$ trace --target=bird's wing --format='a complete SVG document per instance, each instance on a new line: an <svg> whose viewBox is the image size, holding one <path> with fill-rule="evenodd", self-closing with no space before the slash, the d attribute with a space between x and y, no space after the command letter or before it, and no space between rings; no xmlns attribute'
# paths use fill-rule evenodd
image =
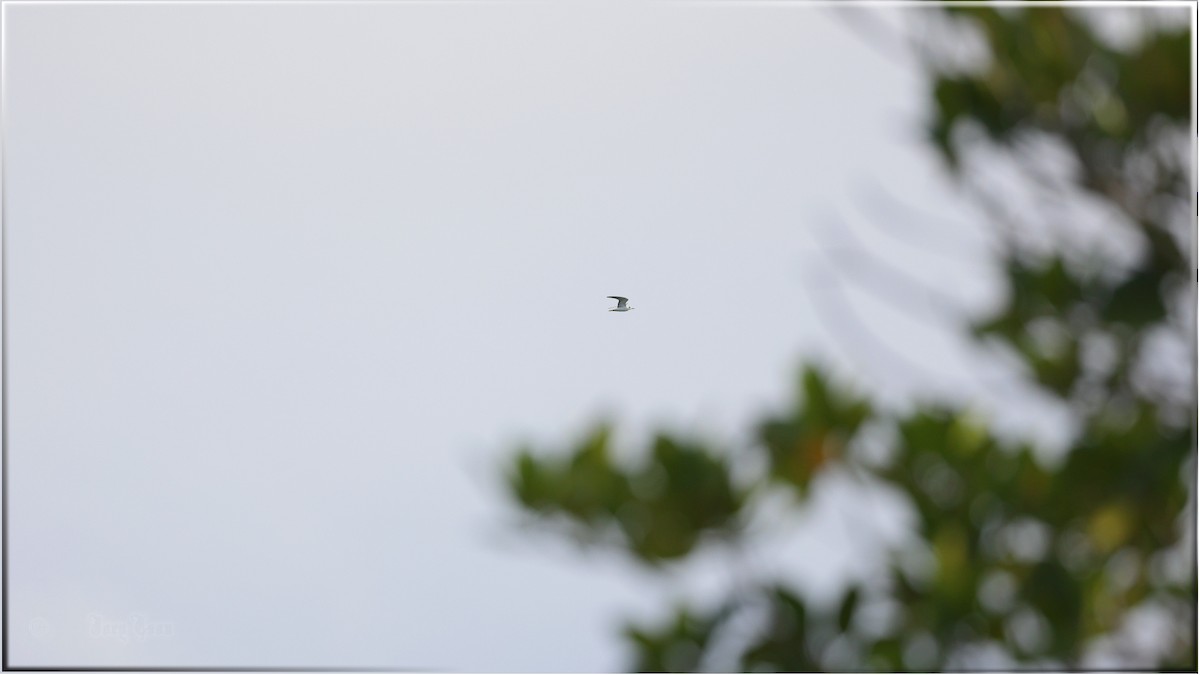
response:
<svg viewBox="0 0 1200 675"><path fill-rule="evenodd" d="M624 307L628 301L628 299L624 297L618 296L606 296L609 298L614 299L618 301L618 307Z"/></svg>

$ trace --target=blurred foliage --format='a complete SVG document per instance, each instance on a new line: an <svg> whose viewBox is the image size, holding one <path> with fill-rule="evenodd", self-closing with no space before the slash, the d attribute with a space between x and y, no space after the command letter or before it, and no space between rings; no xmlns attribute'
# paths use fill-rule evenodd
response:
<svg viewBox="0 0 1200 675"><path fill-rule="evenodd" d="M870 414L870 407L866 401L847 394L831 390L818 371L809 367L802 373L801 395L789 413L779 418L768 419L760 425L759 437L769 456L771 477L789 484L803 494L812 478L826 463L841 456L848 441Z"/></svg>
<svg viewBox="0 0 1200 675"><path fill-rule="evenodd" d="M833 468L883 484L906 496L916 515L912 541L885 561L886 579L845 589L833 606L813 600L783 579L755 580L736 588L717 609L679 608L661 625L626 628L634 668L645 672L732 669L763 671L971 669L977 648L998 646L1016 667L1079 668L1090 649L1104 641L1133 668L1196 671L1196 574L1193 553L1183 549L1184 572L1166 572L1189 523L1194 405L1190 389L1162 387L1145 365L1156 334L1169 333L1190 345L1191 266L1184 248L1191 232L1189 27L1154 28L1133 47L1109 47L1080 15L1067 7L944 7L938 15L983 38L988 63L965 74L925 55L930 87L929 140L954 176L971 178L967 156L981 146L1006 153L1040 181L1026 141L1051 140L1070 157L1075 198L1098 199L1121 215L1121 225L1141 243L1133 266L1080 266L1068 243L1046 255L1009 242L1001 258L1009 296L1000 308L968 326L971 336L1011 351L1024 366L1030 382L1071 411L1077 430L1061 462L1049 463L1033 444L1005 441L956 403L923 404L904 414L884 411L814 367L804 368L792 406L755 424L757 442L746 450L722 452L666 433L656 436L640 464L624 467L612 457L609 429L599 427L566 454L520 453L510 466L509 485L517 501L537 522L562 524L573 536L614 546L657 572L713 541L745 547L748 517L771 493L787 492L802 506L813 485ZM1125 645L1118 636L1125 621L1147 605L1157 607L1173 625L1185 626L1159 654ZM866 462L853 450L868 425L893 431L886 460ZM889 621L863 620L866 606L892 608ZM906 563L905 552L925 551L929 566ZM733 462L746 462L748 479L734 479ZM1089 358L1099 344L1112 358Z"/></svg>
<svg viewBox="0 0 1200 675"><path fill-rule="evenodd" d="M523 507L546 518L559 518L569 526L576 525L575 532L581 539L615 538L641 561L653 564L687 555L702 538L732 531L745 497L734 487L726 461L701 446L663 435L656 438L650 450L648 463L626 470L617 464L609 454L609 428L597 427L567 458L539 460L526 451L519 454L509 480L514 494Z"/></svg>

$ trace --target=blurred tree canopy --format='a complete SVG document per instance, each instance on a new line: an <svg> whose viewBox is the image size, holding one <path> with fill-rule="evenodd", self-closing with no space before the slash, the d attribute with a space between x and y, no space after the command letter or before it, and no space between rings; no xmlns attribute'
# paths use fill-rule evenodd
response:
<svg viewBox="0 0 1200 675"><path fill-rule="evenodd" d="M1156 26L1133 45L1111 47L1082 16L1069 8L972 6L920 11L977 36L986 47L986 64L960 69L917 47L930 84L929 142L966 189L974 171L971 152L1001 153L1045 187L1033 149L1050 143L1068 163L1062 197L1089 200L1113 211L1133 250L1134 263L1114 264L1074 239L1035 251L1008 234L1007 216L982 190L971 193L989 208L1001 237L1008 299L997 310L965 327L975 339L1001 345L1018 357L1030 382L1069 407L1077 429L1064 458L1055 464L1041 459L1034 444L1005 441L956 402L924 404L905 414L889 413L812 365L802 370L790 407L755 423L757 443L735 451L660 432L636 466L614 460L609 428L596 428L566 453L518 452L506 477L514 500L536 522L565 526L573 535L627 552L648 569L664 574L704 546L743 546L749 517L769 495L789 492L800 506L822 475L835 469L903 493L918 517L911 547L925 551L932 563L921 569L891 558L885 580L844 590L835 604L815 602L784 579L755 580L714 606L682 607L660 625L629 625L625 632L634 670L649 671L728 669L759 671L970 669L978 648L1000 648L1015 667L1082 668L1089 650L1103 644L1129 668L1195 671L1196 560L1180 539L1191 524L1193 385L1188 354L1154 353L1167 337L1192 345L1190 123L1190 26ZM1117 637L1124 622L1149 607L1180 627L1164 650L1148 652ZM890 429L889 457L867 462L860 448L867 425ZM892 606L892 621L864 621L865 605ZM731 469L740 462L755 474L748 480ZM736 617L754 615L753 631Z"/></svg>

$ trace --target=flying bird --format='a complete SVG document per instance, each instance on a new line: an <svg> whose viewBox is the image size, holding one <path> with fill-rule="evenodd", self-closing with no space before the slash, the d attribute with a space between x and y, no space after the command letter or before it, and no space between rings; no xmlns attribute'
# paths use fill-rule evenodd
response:
<svg viewBox="0 0 1200 675"><path fill-rule="evenodd" d="M625 312L633 309L633 307L627 305L628 301L628 298L617 296L606 296L609 298L617 300L618 302L617 306L608 311L621 312Z"/></svg>

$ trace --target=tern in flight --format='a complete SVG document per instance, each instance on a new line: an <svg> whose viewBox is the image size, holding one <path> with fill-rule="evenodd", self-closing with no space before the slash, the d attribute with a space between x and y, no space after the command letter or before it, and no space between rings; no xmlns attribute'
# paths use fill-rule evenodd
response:
<svg viewBox="0 0 1200 675"><path fill-rule="evenodd" d="M634 308L628 305L628 298L617 296L606 296L609 298L617 300L618 302L617 306L608 311L621 312L625 312L633 309Z"/></svg>

